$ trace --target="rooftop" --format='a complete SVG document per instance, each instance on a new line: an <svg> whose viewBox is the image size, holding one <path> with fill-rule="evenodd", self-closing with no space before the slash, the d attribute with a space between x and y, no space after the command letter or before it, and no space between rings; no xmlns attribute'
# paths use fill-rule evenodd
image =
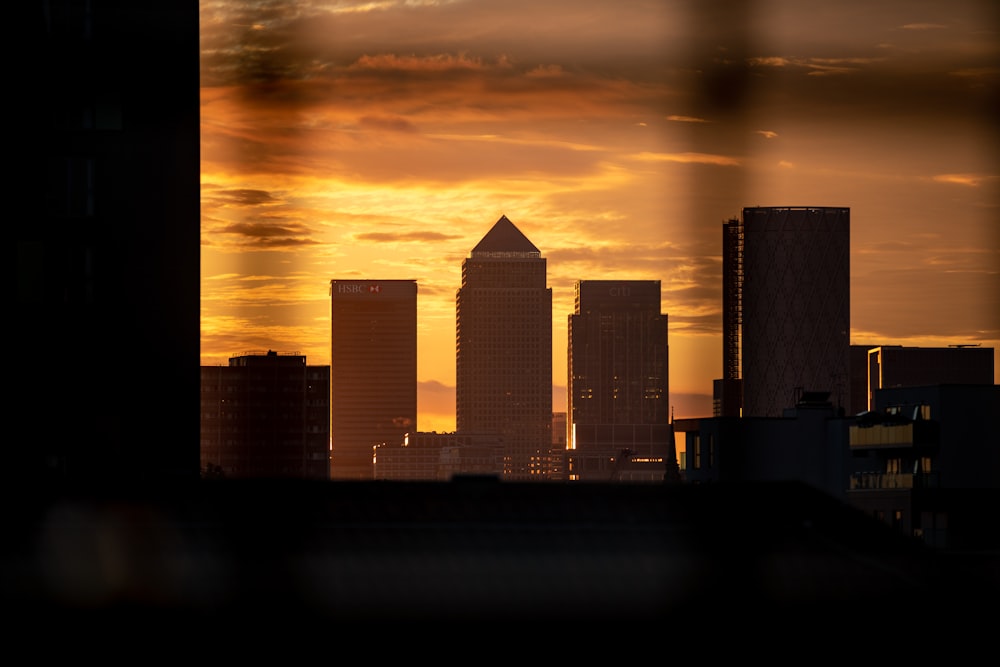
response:
<svg viewBox="0 0 1000 667"><path fill-rule="evenodd" d="M472 256L495 256L499 254L506 256L540 257L540 250L503 214L490 230L472 250Z"/></svg>

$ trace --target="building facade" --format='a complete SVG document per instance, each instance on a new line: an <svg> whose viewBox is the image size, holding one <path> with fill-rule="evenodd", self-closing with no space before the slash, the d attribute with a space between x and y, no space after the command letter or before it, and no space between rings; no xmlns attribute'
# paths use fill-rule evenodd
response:
<svg viewBox="0 0 1000 667"><path fill-rule="evenodd" d="M552 291L546 284L546 261L540 252L506 216L502 216L473 249L462 265L462 282L456 297L456 427L458 432L495 433L502 435L505 449L505 479L526 481L543 479L552 441Z"/></svg>
<svg viewBox="0 0 1000 667"><path fill-rule="evenodd" d="M330 422L331 426L331 449L330 478L336 480L371 480L373 476L373 450L379 444L400 442L406 433L417 430L417 345L416 341L417 285L415 280L332 280L330 284L331 312Z"/></svg>
<svg viewBox="0 0 1000 667"><path fill-rule="evenodd" d="M847 486L847 429L852 422L850 418L844 417L830 400L828 392L804 392L793 405L787 406L779 417L720 417L680 420L674 423L675 431L684 433L686 458L683 476L688 483L750 483L793 482L802 483L843 501Z"/></svg>
<svg viewBox="0 0 1000 667"><path fill-rule="evenodd" d="M877 344L853 344L850 351L850 376L851 382L849 414L857 415L874 409L874 393L883 388L906 387L939 384L994 384L995 348L973 344L954 344L943 347L925 347Z"/></svg>
<svg viewBox="0 0 1000 667"><path fill-rule="evenodd" d="M877 389L873 394L872 410L856 418L849 431L849 473L848 502L900 531L936 548L1000 551L1000 534L996 530L996 510L1000 496L1000 450L995 443L1000 442L996 417L1000 412L1000 384L930 384L926 385Z"/></svg>
<svg viewBox="0 0 1000 667"><path fill-rule="evenodd" d="M201 428L200 457L203 476L233 478L329 479L329 411L328 406L329 366L307 366L305 355L268 353L248 353L230 358L228 366L201 366Z"/></svg>
<svg viewBox="0 0 1000 667"><path fill-rule="evenodd" d="M885 388L908 387L932 384L969 384L992 385L994 376L994 349L990 347L959 345L944 347L913 347L892 345L869 348L867 355L867 410L875 410L875 392Z"/></svg>
<svg viewBox="0 0 1000 667"><path fill-rule="evenodd" d="M663 481L668 462L675 463L672 433L670 425L668 319L661 311L660 281L577 281L575 288L575 312L568 317L568 421L566 473L571 480L596 481Z"/></svg>
<svg viewBox="0 0 1000 667"><path fill-rule="evenodd" d="M387 443L376 447L374 459L374 479L379 480L410 481L451 481L457 476L478 476L502 478L504 466L504 449L501 436L494 434L418 432L407 434L401 443Z"/></svg>
<svg viewBox="0 0 1000 667"><path fill-rule="evenodd" d="M739 289L740 362L742 387L742 416L778 417L786 406L795 404L803 391L828 391L834 407L847 409L850 390L850 209L845 207L758 207L742 209L742 252L729 254L741 257L738 263L726 256L725 274L736 273ZM727 331L723 336L727 340L733 335Z"/></svg>

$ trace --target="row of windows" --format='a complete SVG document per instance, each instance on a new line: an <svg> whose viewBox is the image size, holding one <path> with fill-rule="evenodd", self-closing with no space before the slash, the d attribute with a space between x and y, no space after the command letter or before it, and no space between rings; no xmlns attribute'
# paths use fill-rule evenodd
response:
<svg viewBox="0 0 1000 667"><path fill-rule="evenodd" d="M246 406L252 409L264 406L271 408L280 406L275 401L266 401L242 400L238 398L230 399L219 399L203 398L200 403L201 407L203 411L214 411L222 409L234 409ZM324 408L329 406L329 401L322 398L316 399L307 399L304 401L284 401L285 406L312 408Z"/></svg>

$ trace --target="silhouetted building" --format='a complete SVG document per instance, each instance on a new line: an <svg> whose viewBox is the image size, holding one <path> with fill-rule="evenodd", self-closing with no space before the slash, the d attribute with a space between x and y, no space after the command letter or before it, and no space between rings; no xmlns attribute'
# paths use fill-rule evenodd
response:
<svg viewBox="0 0 1000 667"><path fill-rule="evenodd" d="M504 479L512 480L541 480L544 476L545 461L551 448L552 406L552 292L546 285L546 262L540 252L506 216L502 216L473 249L462 265L462 283L456 298L456 424L458 432L498 433L503 436L506 458Z"/></svg>
<svg viewBox="0 0 1000 667"><path fill-rule="evenodd" d="M406 434L401 442L378 445L374 451L374 480L437 481L450 481L457 476L484 476L501 479L504 467L504 448L501 436L494 433L489 434L418 432Z"/></svg>
<svg viewBox="0 0 1000 667"><path fill-rule="evenodd" d="M109 479L198 479L200 247L200 74L199 3L194 0L158 4L152 11L144 3L92 0L90 2L29 2L16 22L18 38L34 52L30 66L17 68L18 101L7 108L24 154L12 160L14 182L9 188L23 202L31 202L30 223L10 227L16 242L16 307L8 316L14 349L37 351L41 341L62 341L59 351L17 354L11 415L26 426L13 431L33 434L16 450L28 460L9 466L21 476L34 474L84 483ZM136 363L155 356L157 376L138 392L108 378L108 368ZM125 53L143 60L142 76L128 75ZM61 398L57 406L47 399L56 387Z"/></svg>
<svg viewBox="0 0 1000 667"><path fill-rule="evenodd" d="M417 342L416 331L417 309L417 285L415 280L332 280L330 284L331 312L331 478L343 480L371 480L373 476L373 449L376 445L399 442L417 427Z"/></svg>
<svg viewBox="0 0 1000 667"><path fill-rule="evenodd" d="M1000 488L1000 426L996 420L1000 412L1000 384L939 384L878 389L874 390L872 410L859 416L850 428L850 484L847 496L850 503L907 535L912 535L932 546L953 549L1000 549L1000 534L996 528L997 492Z"/></svg>
<svg viewBox="0 0 1000 667"><path fill-rule="evenodd" d="M201 464L203 477L329 479L329 366L308 366L304 355L269 352L234 356L229 359L229 366L201 366Z"/></svg>
<svg viewBox="0 0 1000 667"><path fill-rule="evenodd" d="M844 500L847 487L847 430L851 420L842 416L829 399L829 392L804 391L793 405L783 410L781 417L718 417L674 421L674 429L685 434L686 466L684 472L685 480L690 483L724 482L737 484L746 483L796 482L806 484L839 500Z"/></svg>
<svg viewBox="0 0 1000 667"><path fill-rule="evenodd" d="M857 414L873 409L873 393L881 388L902 387L942 384L994 384L994 348L977 345L956 344L945 347L914 347L895 345L851 345L851 371L850 414Z"/></svg>
<svg viewBox="0 0 1000 667"><path fill-rule="evenodd" d="M884 345L868 349L867 360L868 410L875 409L874 398L876 392L884 388L907 387L934 384L973 384L992 385L994 378L994 348L960 345L945 347L909 347L890 345Z"/></svg>
<svg viewBox="0 0 1000 667"><path fill-rule="evenodd" d="M739 299L738 307L727 301L724 319L725 380L731 382L735 364L733 347L738 339L742 392L742 417L780 416L784 407L794 403L799 391L829 391L834 405L845 410L849 399L850 271L850 209L845 207L756 207L743 209L742 221L731 220L725 223L724 285L729 299ZM731 405L724 405L720 412L732 415ZM738 252L728 245L743 244Z"/></svg>
<svg viewBox="0 0 1000 667"><path fill-rule="evenodd" d="M660 281L594 281L577 281L575 288L575 313L568 318L568 423L566 476L570 480L593 481L663 481L668 464L676 464L670 423L669 390L668 317L661 313Z"/></svg>

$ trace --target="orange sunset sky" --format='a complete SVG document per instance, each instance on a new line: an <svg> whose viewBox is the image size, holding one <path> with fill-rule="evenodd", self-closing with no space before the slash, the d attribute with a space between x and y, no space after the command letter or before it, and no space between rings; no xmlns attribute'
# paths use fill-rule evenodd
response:
<svg viewBox="0 0 1000 667"><path fill-rule="evenodd" d="M785 0L754 2L587 0L466 0L235 2L201 0L202 120L201 364L224 365L233 354L267 349L305 354L310 365L330 364L329 283L332 279L415 279L418 284L418 429L454 431L455 301L464 257L504 214L542 251L553 296L553 410L565 411L567 321L576 280L661 280L662 310L669 318L671 400L677 418L711 415L712 379L722 376L721 227L745 206L846 206L851 208L851 343L935 346L977 343L1000 350L1000 86L999 4L988 0Z"/></svg>

